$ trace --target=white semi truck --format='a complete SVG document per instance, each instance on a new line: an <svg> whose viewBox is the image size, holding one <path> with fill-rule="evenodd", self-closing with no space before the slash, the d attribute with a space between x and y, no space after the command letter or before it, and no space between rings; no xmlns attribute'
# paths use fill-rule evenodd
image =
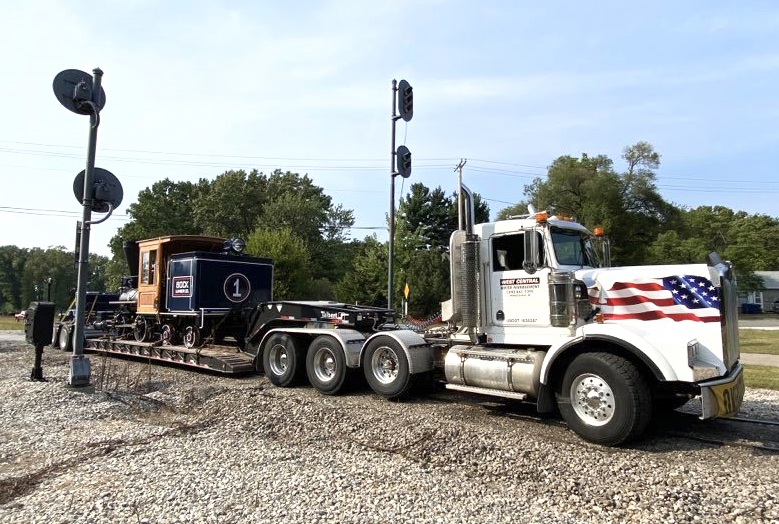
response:
<svg viewBox="0 0 779 524"><path fill-rule="evenodd" d="M373 391L390 399L403 396L415 380L443 380L449 389L535 402L540 413L558 409L570 428L586 440L605 445L618 445L643 433L654 410L671 409L699 396L702 418L733 416L739 409L744 395L743 371L739 361L735 279L731 266L712 252L707 263L609 268L609 242L568 218L535 213L491 223L473 224L473 194L463 185L462 226L450 239L451 299L441 305L447 327L423 333L398 328L392 322L391 310L326 302L268 302L259 305L249 319L245 350L275 386L287 387L307 375L311 384L323 394L337 394L348 380L350 370L361 369Z"/></svg>

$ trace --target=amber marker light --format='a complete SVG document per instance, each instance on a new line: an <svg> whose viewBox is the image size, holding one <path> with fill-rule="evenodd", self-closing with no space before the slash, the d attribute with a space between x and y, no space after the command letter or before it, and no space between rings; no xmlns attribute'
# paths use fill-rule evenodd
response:
<svg viewBox="0 0 779 524"><path fill-rule="evenodd" d="M535 216L537 222L545 222L548 220L548 216L547 212L537 212Z"/></svg>
<svg viewBox="0 0 779 524"><path fill-rule="evenodd" d="M601 227L596 227L593 232L595 236L603 236L605 232L603 228Z"/></svg>

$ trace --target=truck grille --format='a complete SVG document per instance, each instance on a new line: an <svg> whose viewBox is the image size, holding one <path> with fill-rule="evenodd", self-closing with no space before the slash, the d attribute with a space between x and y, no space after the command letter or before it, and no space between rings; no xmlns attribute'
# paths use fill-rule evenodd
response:
<svg viewBox="0 0 779 524"><path fill-rule="evenodd" d="M740 358L740 353L738 331L738 310L736 278L729 263L722 263L715 266L721 277L720 299L721 315L721 328L723 348L723 362L729 371Z"/></svg>

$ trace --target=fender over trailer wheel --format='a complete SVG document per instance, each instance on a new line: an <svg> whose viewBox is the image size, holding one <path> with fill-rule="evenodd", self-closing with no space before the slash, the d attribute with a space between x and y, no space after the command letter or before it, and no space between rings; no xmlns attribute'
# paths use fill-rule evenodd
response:
<svg viewBox="0 0 779 524"><path fill-rule="evenodd" d="M585 353L575 358L565 371L562 384L562 391L558 403L562 416L572 430L584 439L598 444L610 446L617 445L638 437L646 428L652 413L651 395L647 382L636 367L630 362L618 356L608 353Z"/></svg>
<svg viewBox="0 0 779 524"><path fill-rule="evenodd" d="M314 339L308 349L306 359L306 369L308 378L313 387L323 394L328 395L337 394L342 388L345 382L347 374L346 360L340 345L330 336L322 335Z"/></svg>
<svg viewBox="0 0 779 524"><path fill-rule="evenodd" d="M266 342L263 349L263 367L266 377L277 387L291 387L299 382L304 368L303 355L297 347L293 338L287 334L281 333L273 333Z"/></svg>
<svg viewBox="0 0 779 524"><path fill-rule="evenodd" d="M412 381L407 358L405 352L398 342L388 336L380 336L372 340L366 347L363 359L363 368L366 380L373 391L378 394L388 398L398 398L404 396L410 388Z"/></svg>

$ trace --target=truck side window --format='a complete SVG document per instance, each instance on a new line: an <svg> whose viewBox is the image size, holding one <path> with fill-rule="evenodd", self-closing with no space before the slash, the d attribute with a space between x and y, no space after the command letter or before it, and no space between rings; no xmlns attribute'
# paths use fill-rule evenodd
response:
<svg viewBox="0 0 779 524"><path fill-rule="evenodd" d="M492 247L493 271L504 271L522 269L522 265L524 260L524 233L515 234L496 237L492 238Z"/></svg>
<svg viewBox="0 0 779 524"><path fill-rule="evenodd" d="M492 238L492 249L493 271L502 271L519 270L523 269L524 255L524 233L505 235ZM540 233L536 233L538 237L540 254L540 264L544 266L544 258L543 239Z"/></svg>

